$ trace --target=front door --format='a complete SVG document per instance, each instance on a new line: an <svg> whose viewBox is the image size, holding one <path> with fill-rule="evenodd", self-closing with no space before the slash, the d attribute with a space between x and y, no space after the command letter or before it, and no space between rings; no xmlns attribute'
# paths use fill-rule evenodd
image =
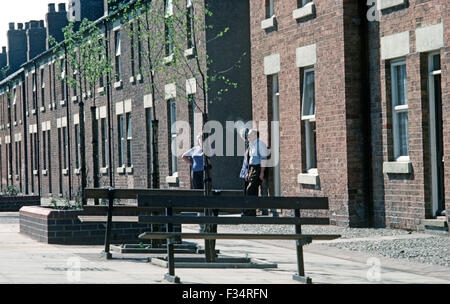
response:
<svg viewBox="0 0 450 304"><path fill-rule="evenodd" d="M429 86L428 86L430 102L430 135L432 187L432 216L434 217L440 214L445 208L444 191L444 177L443 154L443 140L442 107L441 78L441 70L440 53L430 54L428 63L429 69Z"/></svg>

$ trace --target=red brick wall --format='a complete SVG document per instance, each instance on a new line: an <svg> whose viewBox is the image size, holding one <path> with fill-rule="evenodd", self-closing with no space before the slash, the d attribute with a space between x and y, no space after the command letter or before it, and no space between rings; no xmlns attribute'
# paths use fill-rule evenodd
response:
<svg viewBox="0 0 450 304"><path fill-rule="evenodd" d="M267 77L264 73L264 57L276 53L280 53L281 61L281 70L279 74L280 98L280 125L281 183L282 195L291 196L325 196L330 198L330 210L329 214L333 224L344 226L356 226L365 225L365 218L360 180L362 174L361 163L360 124L358 91L359 67L359 40L358 27L351 21L358 16L357 5L326 0L314 1L316 8L316 17L300 23L293 19L292 12L296 8L296 1L275 1L275 13L278 25L277 30L266 33L261 27L261 22L264 18L264 1L251 1L252 88L253 96L253 115L255 121L263 121L268 119ZM315 66L315 87L317 146L317 163L320 180L320 188L298 184L297 179L298 174L303 172L302 159L302 127L300 116L301 99L300 70L296 65L296 48L316 43L317 50L317 62Z"/></svg>
<svg viewBox="0 0 450 304"><path fill-rule="evenodd" d="M375 225L397 228L406 228L415 229L420 227L421 219L431 218L431 179L429 139L428 132L429 115L428 110L429 105L427 89L427 54L417 53L415 45L415 28L444 22L445 40L448 45L448 1L418 1L410 0L408 6L395 9L381 15L380 23L370 23L370 51L372 134L373 150L373 190L375 210ZM390 60L382 60L380 54L380 38L385 36L405 31L410 31L410 54L406 56L408 91L409 138L410 158L414 172L410 174L382 174L383 162L393 161L393 150L390 81ZM445 83L448 83L448 71L445 67L448 63L448 46L441 51L442 71L444 134L444 143L448 143L448 119L446 119L448 94ZM448 158L448 145L446 144L444 154ZM446 189L448 195L448 185Z"/></svg>

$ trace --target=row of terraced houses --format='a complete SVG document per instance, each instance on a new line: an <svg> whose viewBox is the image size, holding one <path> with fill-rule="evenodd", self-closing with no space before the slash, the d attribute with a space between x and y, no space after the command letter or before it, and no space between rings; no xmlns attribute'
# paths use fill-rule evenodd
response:
<svg viewBox="0 0 450 304"><path fill-rule="evenodd" d="M357 227L363 226L422 229L426 220L439 219L448 222L449 216L441 218L450 207L450 76L450 7L447 0L338 0L275 0L187 1L186 10L192 5L208 5L213 14L205 17L205 24L226 25L231 30L220 39L210 39L214 33L204 32L204 43L199 46L221 69L247 52L238 70L230 71L227 76L240 85L225 96L223 101L210 103L209 118L225 125L225 121L278 121L280 127L261 132L262 139L272 147L272 155L279 153L279 164L269 170L269 195L296 196L326 196L330 203L329 217L334 225ZM152 184L151 107L155 107L159 124L159 188L190 188L191 182L189 165L171 154L170 144L176 134L171 133L170 125L175 120L187 120L193 127L202 123L198 111L182 100L185 95L195 99L199 93L195 79L177 79L178 85L157 82L161 96L149 95L146 77L136 73L134 49L128 35L120 35L124 25L107 21L108 4L77 0L69 2L69 11L60 3L58 13L51 4L45 22L31 22L25 26L10 24L8 50L0 54L0 64L14 66L9 76L0 83L0 177L2 189L13 184L24 194L39 194L43 197L74 197L80 186L80 162L84 156L87 164L88 186L131 188L151 188ZM45 42L49 35L57 36L67 19L81 20L83 16L95 20L109 38L108 47L111 58L120 56L121 78L116 82L99 82L95 89L103 93L93 105L91 95L79 96L56 76L58 60ZM241 189L243 184L238 175L243 157L231 156L213 156L213 189ZM80 116L78 102L85 99L86 155L79 154ZM98 138L98 149L92 149L93 133Z"/></svg>

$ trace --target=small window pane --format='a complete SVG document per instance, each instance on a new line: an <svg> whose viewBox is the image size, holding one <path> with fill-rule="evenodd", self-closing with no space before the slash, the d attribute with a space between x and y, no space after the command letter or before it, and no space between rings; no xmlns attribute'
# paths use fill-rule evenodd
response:
<svg viewBox="0 0 450 304"><path fill-rule="evenodd" d="M315 92L314 75L314 71L305 71L304 76L304 87L303 100L302 115L305 116L315 115Z"/></svg>
<svg viewBox="0 0 450 304"><path fill-rule="evenodd" d="M398 141L399 152L398 150L399 155L397 156L408 156L409 154L408 133L408 113L406 112L399 112L398 115L397 124L398 122Z"/></svg>
<svg viewBox="0 0 450 304"><path fill-rule="evenodd" d="M440 55L438 54L433 56L433 71L436 71L441 70L440 57Z"/></svg>
<svg viewBox="0 0 450 304"><path fill-rule="evenodd" d="M395 67L396 83L396 87L397 99L395 105L406 105L407 103L407 86L406 69L406 65L402 64Z"/></svg>

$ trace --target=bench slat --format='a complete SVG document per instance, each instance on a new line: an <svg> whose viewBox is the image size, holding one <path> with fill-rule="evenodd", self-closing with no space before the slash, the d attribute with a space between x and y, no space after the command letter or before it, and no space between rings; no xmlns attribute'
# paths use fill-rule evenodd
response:
<svg viewBox="0 0 450 304"><path fill-rule="evenodd" d="M203 195L204 191L195 189L151 189L143 188L141 189L138 188L134 189L114 189L114 199L136 199L138 195L166 195L199 196ZM85 197L88 199L107 199L109 194L108 188L85 188ZM213 195L230 196L238 196L243 195L243 191L239 190L213 190Z"/></svg>
<svg viewBox="0 0 450 304"><path fill-rule="evenodd" d="M251 216L239 217L228 217L196 216L174 216L170 217L164 216L139 216L139 223L151 224L149 223L160 224L172 223L175 224L223 224L228 225L251 224L273 224L288 225L303 224L309 225L329 225L329 218L305 218L283 217L273 218L275 217L255 217Z"/></svg>
<svg viewBox="0 0 450 304"><path fill-rule="evenodd" d="M245 196L205 196L155 195L138 195L138 207L147 207L198 208L221 209L234 209L238 208L251 209L328 209L328 198L324 197L267 197Z"/></svg>
<svg viewBox="0 0 450 304"><path fill-rule="evenodd" d="M259 239L294 240L306 239L310 238L312 240L331 240L336 239L340 237L340 235L319 235L297 234L253 234L231 233L222 234L210 233L192 233L170 232L172 233L164 232L147 232L139 235L139 239L164 239L177 237L181 237L181 239Z"/></svg>
<svg viewBox="0 0 450 304"><path fill-rule="evenodd" d="M78 216L78 219L83 223L106 223L107 221L107 216ZM131 223L137 223L138 221L138 217L136 216L113 216L112 218L112 222Z"/></svg>

